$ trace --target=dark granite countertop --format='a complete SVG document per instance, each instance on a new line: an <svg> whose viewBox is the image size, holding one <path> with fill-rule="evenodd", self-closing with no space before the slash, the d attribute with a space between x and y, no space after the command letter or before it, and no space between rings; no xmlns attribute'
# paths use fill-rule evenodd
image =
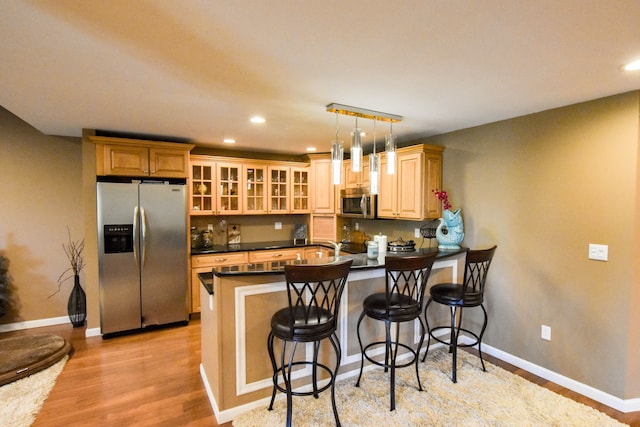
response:
<svg viewBox="0 0 640 427"><path fill-rule="evenodd" d="M213 268L211 272L197 274L200 281L210 294L213 294L213 274L219 277L245 275L272 275L283 274L285 264L327 264L335 261L334 257L300 260L293 260L273 262L257 263L249 263L217 267ZM384 268L384 262L379 262L377 258L373 259L369 259L366 254L353 254L351 255L341 255L339 259L352 259L353 263L351 269L353 271L368 269ZM437 252L436 259L445 259L465 252L468 248L462 248L458 250L440 251L436 248L427 248L409 252L393 253L387 251L387 256L401 256L399 257L413 256Z"/></svg>
<svg viewBox="0 0 640 427"><path fill-rule="evenodd" d="M321 246L333 249L332 245L325 242L309 243L296 243L292 240L286 240L284 241L273 241L255 242L226 245L214 245L210 247L203 247L195 249L191 249L191 255L198 255L231 252L238 252L264 250L283 249L314 246ZM367 251L363 244L342 244L342 251L352 253L362 253Z"/></svg>

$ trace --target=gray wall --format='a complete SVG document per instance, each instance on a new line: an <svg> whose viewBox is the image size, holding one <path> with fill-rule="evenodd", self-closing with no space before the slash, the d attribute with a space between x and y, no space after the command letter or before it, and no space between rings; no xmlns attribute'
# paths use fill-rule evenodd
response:
<svg viewBox="0 0 640 427"><path fill-rule="evenodd" d="M464 245L471 247L498 246L490 277L487 300L490 322L486 336L487 344L618 397L627 399L640 397L640 377L637 366L640 359L640 305L638 277L634 264L638 256L638 127L639 95L633 92L456 132L432 138L426 142L447 146L444 155L444 186L454 207L462 208L466 230ZM589 242L609 245L609 262L592 261L587 258ZM551 342L541 340L541 324L552 326Z"/></svg>
<svg viewBox="0 0 640 427"><path fill-rule="evenodd" d="M73 279L63 282L60 293L48 298L58 289L57 278L70 266L61 245L68 240L67 225L74 240L83 239L82 178L82 147L79 139L55 137L44 135L4 109L0 109L0 254L10 259L9 273L12 278L12 301L14 310L0 319L2 324L67 315L67 300L73 284Z"/></svg>

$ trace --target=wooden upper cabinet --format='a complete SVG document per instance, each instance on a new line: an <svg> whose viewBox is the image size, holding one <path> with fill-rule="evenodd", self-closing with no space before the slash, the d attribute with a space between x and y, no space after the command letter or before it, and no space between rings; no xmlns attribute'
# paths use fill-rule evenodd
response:
<svg viewBox="0 0 640 427"><path fill-rule="evenodd" d="M149 176L167 177L178 177L182 178L188 176L189 155L189 151L161 148L155 148L151 147L149 150L149 161L150 165Z"/></svg>
<svg viewBox="0 0 640 427"><path fill-rule="evenodd" d="M106 176L154 177L161 178L187 178L189 174L189 152L195 145L186 144L107 137L89 136L89 140L96 144L96 167L97 175Z"/></svg>
<svg viewBox="0 0 640 427"><path fill-rule="evenodd" d="M149 176L149 149L146 147L141 147L122 145L103 144L104 156L104 175L118 175L145 176Z"/></svg>
<svg viewBox="0 0 640 427"><path fill-rule="evenodd" d="M315 154L309 156L311 160L310 167L310 182L311 204L311 212L315 214L335 214L336 198L339 192L339 186L333 185L332 180L332 163L329 155Z"/></svg>
<svg viewBox="0 0 640 427"><path fill-rule="evenodd" d="M424 206L426 217L431 219L442 217L442 202L434 196L434 190L442 190L443 188L442 180L443 168L443 159L442 152L425 151L425 169L424 173L426 178L425 185L425 197Z"/></svg>
<svg viewBox="0 0 640 427"><path fill-rule="evenodd" d="M191 215L214 215L217 209L216 192L215 162L210 161L205 158L200 159L196 156L192 156L191 161L190 190L190 211Z"/></svg>
<svg viewBox="0 0 640 427"><path fill-rule="evenodd" d="M422 219L426 216L422 213L425 190L424 159L424 153L402 153L398 155L397 172L397 214L399 218L416 219ZM421 179L416 179L416 177L421 177Z"/></svg>
<svg viewBox="0 0 640 427"><path fill-rule="evenodd" d="M390 175L387 174L387 157L383 154L380 159L380 168L379 191L377 199L377 211L378 217L385 218L389 218L393 219L397 217L397 173Z"/></svg>
<svg viewBox="0 0 640 427"><path fill-rule="evenodd" d="M268 213L273 214L287 214L290 210L290 193L291 189L290 178L290 168L285 166L269 166L268 171Z"/></svg>
<svg viewBox="0 0 640 427"><path fill-rule="evenodd" d="M307 164L301 162L275 161L204 155L191 155L190 161L191 177L191 215L252 215L275 214L301 214L310 212L310 172Z"/></svg>
<svg viewBox="0 0 640 427"><path fill-rule="evenodd" d="M352 169L352 160L344 160L344 183L343 188L362 188L369 189L370 183L370 177L369 156L363 156L361 166L361 170L358 172L354 172Z"/></svg>
<svg viewBox="0 0 640 427"><path fill-rule="evenodd" d="M267 170L268 168L266 164L243 164L243 179L242 184L244 193L243 214L267 214Z"/></svg>
<svg viewBox="0 0 640 427"><path fill-rule="evenodd" d="M291 213L297 214L310 213L311 209L310 195L309 191L310 187L310 172L308 167L291 167L291 173L292 179L291 188L292 186L291 195Z"/></svg>
<svg viewBox="0 0 640 427"><path fill-rule="evenodd" d="M241 184L242 174L242 165L238 163L216 163L216 180L217 186L216 191L217 195L216 200L217 209L216 214L242 214L242 202L244 194L243 188Z"/></svg>
<svg viewBox="0 0 640 427"><path fill-rule="evenodd" d="M378 199L378 217L385 218L415 220L421 220L437 218L441 216L441 205L433 194L433 189L442 189L442 147L423 144L399 149L396 153L396 172L393 176L386 173L387 165L387 159L385 154L381 155L381 164L380 183Z"/></svg>
<svg viewBox="0 0 640 427"><path fill-rule="evenodd" d="M242 198L244 194L242 182L242 165L238 162L215 161L210 156L194 155L191 157L190 196L190 215L199 215L239 214L243 213Z"/></svg>
<svg viewBox="0 0 640 427"><path fill-rule="evenodd" d="M243 214L268 214L310 213L309 188L309 169L305 166L281 166L271 163L257 164L244 164L243 169L243 187L244 197Z"/></svg>

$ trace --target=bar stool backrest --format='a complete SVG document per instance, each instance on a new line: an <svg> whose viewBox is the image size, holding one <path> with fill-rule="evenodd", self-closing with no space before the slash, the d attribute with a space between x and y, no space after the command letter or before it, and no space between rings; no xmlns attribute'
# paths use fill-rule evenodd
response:
<svg viewBox="0 0 640 427"><path fill-rule="evenodd" d="M307 327L312 328L322 324L330 324L334 329L337 325L337 317L342 295L349 271L353 261L349 260L343 262L319 265L311 265L299 264L285 265L285 276L287 284L289 311L294 328L299 331Z"/></svg>
<svg viewBox="0 0 640 427"><path fill-rule="evenodd" d="M424 298L424 294L426 285L437 253L427 255L401 257L395 256L389 256L385 257L386 283L387 312L397 309L408 310L421 310Z"/></svg>
<svg viewBox="0 0 640 427"><path fill-rule="evenodd" d="M470 297L483 296L484 292L487 274L493 258L497 245L487 249L469 250L466 255L464 279L464 285L462 292L462 300Z"/></svg>

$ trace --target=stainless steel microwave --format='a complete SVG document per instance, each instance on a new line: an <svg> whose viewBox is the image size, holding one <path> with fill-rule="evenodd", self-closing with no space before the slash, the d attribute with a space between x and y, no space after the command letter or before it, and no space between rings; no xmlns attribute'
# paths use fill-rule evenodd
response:
<svg viewBox="0 0 640 427"><path fill-rule="evenodd" d="M369 193L368 189L360 188L356 189L349 189L341 190L341 205L340 216L349 217L371 219L377 218L377 196Z"/></svg>

